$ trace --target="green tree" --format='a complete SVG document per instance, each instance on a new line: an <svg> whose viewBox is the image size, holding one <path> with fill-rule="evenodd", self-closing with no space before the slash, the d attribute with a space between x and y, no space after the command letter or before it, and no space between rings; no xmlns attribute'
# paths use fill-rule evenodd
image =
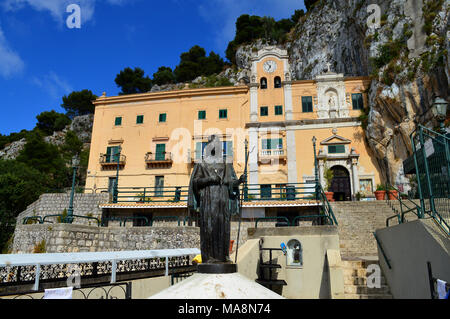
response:
<svg viewBox="0 0 450 319"><path fill-rule="evenodd" d="M305 0L304 3L307 10L308 11L313 8L316 3L320 1L321 0Z"/></svg>
<svg viewBox="0 0 450 319"><path fill-rule="evenodd" d="M38 199L41 194L45 192L45 175L23 163L13 160L0 160L0 253L4 250L6 244L14 232L15 219L19 213L23 211L32 203Z"/></svg>
<svg viewBox="0 0 450 319"><path fill-rule="evenodd" d="M81 91L75 91L68 95L63 97L63 104L60 105L65 109L67 113L66 113L69 118L73 118L75 116L90 114L93 114L95 110L95 106L92 102L97 99L97 96L93 94L90 90L83 90Z"/></svg>
<svg viewBox="0 0 450 319"><path fill-rule="evenodd" d="M206 50L197 45L195 45L187 52L182 53L180 56L180 61L179 65L175 68L174 73L178 82L187 82L192 80L202 75L204 76L208 76L222 71L225 63L221 57L217 54L213 52L210 52L209 56L206 56Z"/></svg>
<svg viewBox="0 0 450 319"><path fill-rule="evenodd" d="M124 95L141 93L145 93L150 91L152 86L152 80L148 76L144 76L145 74L144 70L138 67L137 66L134 70L128 67L118 73L116 77L115 82L122 90L118 95Z"/></svg>
<svg viewBox="0 0 450 319"><path fill-rule="evenodd" d="M25 145L16 160L25 164L30 167L39 171L47 176L47 180L45 184L55 190L59 190L70 185L69 170L57 146L45 142L41 134L34 132L27 137Z"/></svg>
<svg viewBox="0 0 450 319"><path fill-rule="evenodd" d="M290 18L293 24L294 25L298 23L301 17L303 17L305 14L304 10L302 9L298 10L295 10L294 14Z"/></svg>
<svg viewBox="0 0 450 319"><path fill-rule="evenodd" d="M47 112L49 111L43 112L36 116L38 122L36 127L46 134L49 135L53 134L53 132L63 130L66 126L70 124L71 121L69 117L64 114L55 112L57 111L51 110L53 111Z"/></svg>
<svg viewBox="0 0 450 319"><path fill-rule="evenodd" d="M171 68L169 67L161 66L163 67L159 67L157 72L153 74L153 83L159 85L161 85L175 83L176 79L174 74Z"/></svg>

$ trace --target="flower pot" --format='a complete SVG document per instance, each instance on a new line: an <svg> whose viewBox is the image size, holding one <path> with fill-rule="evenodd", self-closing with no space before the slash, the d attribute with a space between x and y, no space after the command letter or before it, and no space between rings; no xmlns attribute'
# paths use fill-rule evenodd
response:
<svg viewBox="0 0 450 319"><path fill-rule="evenodd" d="M386 195L386 191L375 191L374 193L377 200L384 200Z"/></svg>
<svg viewBox="0 0 450 319"><path fill-rule="evenodd" d="M387 192L388 194L388 199L391 200L396 200L398 197L398 191L396 190L391 190Z"/></svg>
<svg viewBox="0 0 450 319"><path fill-rule="evenodd" d="M231 254L233 247L233 245L235 241L234 240L230 240L230 244L229 251Z"/></svg>
<svg viewBox="0 0 450 319"><path fill-rule="evenodd" d="M326 197L329 202L334 202L333 195L334 197L334 192L325 192Z"/></svg>

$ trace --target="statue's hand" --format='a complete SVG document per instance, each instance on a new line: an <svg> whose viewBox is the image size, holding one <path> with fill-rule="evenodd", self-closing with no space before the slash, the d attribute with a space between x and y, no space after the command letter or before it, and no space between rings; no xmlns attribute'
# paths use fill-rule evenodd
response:
<svg viewBox="0 0 450 319"><path fill-rule="evenodd" d="M248 175L244 174L240 176L239 181L240 184L248 182L247 181L247 176Z"/></svg>
<svg viewBox="0 0 450 319"><path fill-rule="evenodd" d="M219 176L215 176L210 178L210 182L214 184L220 184L220 180L221 181Z"/></svg>

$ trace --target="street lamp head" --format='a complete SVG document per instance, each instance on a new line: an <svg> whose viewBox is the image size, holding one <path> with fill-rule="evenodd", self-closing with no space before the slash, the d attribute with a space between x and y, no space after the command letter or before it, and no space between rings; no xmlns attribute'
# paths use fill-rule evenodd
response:
<svg viewBox="0 0 450 319"><path fill-rule="evenodd" d="M448 102L444 99L438 96L437 96L433 102L432 110L433 110L434 115L438 120L442 121L446 119Z"/></svg>
<svg viewBox="0 0 450 319"><path fill-rule="evenodd" d="M315 136L313 136L312 141L315 145L317 141L317 140Z"/></svg>
<svg viewBox="0 0 450 319"><path fill-rule="evenodd" d="M80 160L78 155L76 155L72 157L72 167L78 167L80 163Z"/></svg>

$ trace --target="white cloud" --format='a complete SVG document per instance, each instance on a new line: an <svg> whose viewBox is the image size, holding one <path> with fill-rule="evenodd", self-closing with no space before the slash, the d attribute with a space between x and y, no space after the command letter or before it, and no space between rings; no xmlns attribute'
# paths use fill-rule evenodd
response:
<svg viewBox="0 0 450 319"><path fill-rule="evenodd" d="M60 98L63 95L70 94L73 90L72 86L66 81L58 76L55 72L52 71L40 78L34 77L31 79L32 83L39 87L46 92L54 99Z"/></svg>
<svg viewBox="0 0 450 319"><path fill-rule="evenodd" d="M112 5L125 5L136 0L6 0L3 4L3 9L7 11L16 11L21 9L27 5L38 11L48 11L58 24L64 23L67 16L66 9L69 4L78 4L81 9L81 17L82 23L90 21L93 17L95 10L95 6L97 2L105 2Z"/></svg>
<svg viewBox="0 0 450 319"><path fill-rule="evenodd" d="M24 62L22 60L18 54L10 48L5 37L3 32L0 27L0 76L8 78L15 74L22 72L25 66Z"/></svg>

